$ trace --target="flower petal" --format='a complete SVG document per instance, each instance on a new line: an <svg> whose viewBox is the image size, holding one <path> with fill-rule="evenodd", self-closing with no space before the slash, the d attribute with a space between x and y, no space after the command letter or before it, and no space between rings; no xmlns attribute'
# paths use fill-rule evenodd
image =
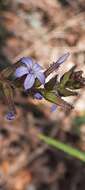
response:
<svg viewBox="0 0 85 190"><path fill-rule="evenodd" d="M15 72L15 77L17 77L18 78L23 76L24 75L28 73L28 71L26 67L22 66L21 66L17 68Z"/></svg>
<svg viewBox="0 0 85 190"><path fill-rule="evenodd" d="M23 57L23 59L22 57L20 61L27 66L28 70L32 69L33 63L33 62L32 58L28 57Z"/></svg>
<svg viewBox="0 0 85 190"><path fill-rule="evenodd" d="M41 71L39 72L43 71L43 69L38 63L34 63L33 65L33 69L35 73Z"/></svg>
<svg viewBox="0 0 85 190"><path fill-rule="evenodd" d="M33 85L35 81L35 76L32 74L28 74L24 82L24 86L25 90L30 89Z"/></svg>
<svg viewBox="0 0 85 190"><path fill-rule="evenodd" d="M39 93L37 93L39 92L35 93L34 98L38 99L39 100L40 100L44 97Z"/></svg>
<svg viewBox="0 0 85 190"><path fill-rule="evenodd" d="M40 82L40 83L44 85L45 83L45 76L43 72L36 72L35 74L38 79Z"/></svg>
<svg viewBox="0 0 85 190"><path fill-rule="evenodd" d="M52 112L56 111L57 105L55 104L54 103L51 107L51 112Z"/></svg>

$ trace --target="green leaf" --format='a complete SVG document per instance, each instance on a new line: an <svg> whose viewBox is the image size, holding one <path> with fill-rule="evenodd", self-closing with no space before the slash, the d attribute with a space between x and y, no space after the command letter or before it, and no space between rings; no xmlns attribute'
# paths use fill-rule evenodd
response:
<svg viewBox="0 0 85 190"><path fill-rule="evenodd" d="M71 89L66 89L64 86L64 89L61 85L57 85L57 90L60 96L65 96L63 97L71 96L75 96L79 94L75 91L69 90Z"/></svg>
<svg viewBox="0 0 85 190"><path fill-rule="evenodd" d="M74 79L71 77L68 82L67 81L66 87L71 89L72 90L77 90L82 88L85 87L85 78L79 79L76 78L76 75ZM72 73L75 75L77 73Z"/></svg>
<svg viewBox="0 0 85 190"><path fill-rule="evenodd" d="M70 77L76 66L73 66L70 70L63 75L60 80L60 86L64 88L65 87L67 82L69 81Z"/></svg>
<svg viewBox="0 0 85 190"><path fill-rule="evenodd" d="M47 89L45 90L52 90L57 83L57 79L58 75L57 75L52 78L46 83L44 87Z"/></svg>
<svg viewBox="0 0 85 190"><path fill-rule="evenodd" d="M44 141L45 143L49 145L62 151L69 155L78 159L82 161L83 162L85 162L85 153L81 151L80 151L77 149L65 144L58 140L56 140L52 138L46 136L42 134L39 134L38 136L40 140Z"/></svg>
<svg viewBox="0 0 85 190"><path fill-rule="evenodd" d="M82 125L85 125L85 115L81 116L79 116L75 117L72 124L78 127Z"/></svg>
<svg viewBox="0 0 85 190"><path fill-rule="evenodd" d="M44 89L40 89L40 93L44 96L45 99L59 106L60 106L66 110L69 110L73 108L72 105L68 104L67 102L62 99L61 98L61 97L54 93L56 92L52 91L48 91Z"/></svg>
<svg viewBox="0 0 85 190"><path fill-rule="evenodd" d="M82 78L83 71L79 70L81 71L75 71L77 72L74 71L76 67L77 66L73 66L72 68L61 77L59 85L61 88L66 88L64 87L74 90L79 89L84 87L85 85L85 79L83 76Z"/></svg>

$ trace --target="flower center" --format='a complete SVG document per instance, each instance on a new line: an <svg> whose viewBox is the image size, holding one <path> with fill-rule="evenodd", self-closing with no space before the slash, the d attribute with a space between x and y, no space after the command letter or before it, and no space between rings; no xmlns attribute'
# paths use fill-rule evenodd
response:
<svg viewBox="0 0 85 190"><path fill-rule="evenodd" d="M31 68L29 72L30 74L34 74L34 72Z"/></svg>

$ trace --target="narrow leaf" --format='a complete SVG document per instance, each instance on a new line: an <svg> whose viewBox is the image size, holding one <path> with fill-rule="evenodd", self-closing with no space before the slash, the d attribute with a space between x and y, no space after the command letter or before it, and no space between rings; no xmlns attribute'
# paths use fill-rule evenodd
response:
<svg viewBox="0 0 85 190"><path fill-rule="evenodd" d="M70 90L62 87L63 86L57 85L57 88L56 88L60 96L66 97L69 96L75 96L79 94L75 91Z"/></svg>
<svg viewBox="0 0 85 190"><path fill-rule="evenodd" d="M60 80L60 86L65 87L66 83L69 81L70 77L76 66L74 66L62 76Z"/></svg>
<svg viewBox="0 0 85 190"><path fill-rule="evenodd" d="M64 152L69 155L78 159L84 162L85 162L85 153L81 151L80 151L77 149L63 143L58 140L53 140L55 139L46 136L42 134L39 134L38 137L47 144Z"/></svg>
<svg viewBox="0 0 85 190"><path fill-rule="evenodd" d="M68 111L72 109L73 107L73 106L69 104L65 101L62 99L61 98L61 97L55 94L54 91L49 91L42 89L44 90L40 89L39 89L44 98L49 101L63 108L65 108L63 109L67 111L68 109Z"/></svg>

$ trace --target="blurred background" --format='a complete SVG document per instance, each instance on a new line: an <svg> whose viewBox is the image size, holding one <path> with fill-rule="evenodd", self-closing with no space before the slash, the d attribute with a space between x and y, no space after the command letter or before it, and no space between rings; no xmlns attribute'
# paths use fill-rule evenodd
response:
<svg viewBox="0 0 85 190"><path fill-rule="evenodd" d="M42 142L37 138L37 134L41 132L52 137L68 144L85 152L85 90L83 89L79 91L79 97L74 97L66 98L67 101L72 103L75 107L67 117L64 112L58 109L56 112L52 113L50 111L51 104L46 102L45 100L40 101L28 99L25 94L21 94L21 96L17 96L15 100L16 103L17 115L15 120L10 122L5 119L5 115L7 108L5 104L0 99L0 190L69 190L85 190L85 165L80 161L75 159L60 151L50 147L46 144ZM31 56L37 61L46 69L52 62L57 60L61 55L67 52L71 52L67 62L62 65L58 72L60 76L66 71L74 65L77 65L77 69L83 70L85 75L85 1L83 0L32 0L0 0L0 69L6 68L5 67L10 64L14 64L19 59L24 56Z"/></svg>

